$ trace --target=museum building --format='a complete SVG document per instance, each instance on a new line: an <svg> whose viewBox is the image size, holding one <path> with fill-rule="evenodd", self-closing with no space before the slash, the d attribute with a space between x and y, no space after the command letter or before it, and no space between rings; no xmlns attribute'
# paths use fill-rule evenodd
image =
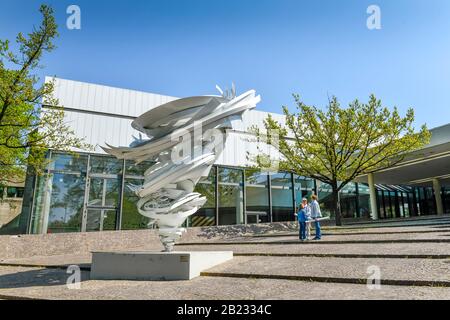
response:
<svg viewBox="0 0 450 320"><path fill-rule="evenodd" d="M23 193L22 211L11 217L0 228L0 233L50 233L140 229L147 228L148 219L138 213L136 207L137 197L128 185L142 185L144 179L143 173L152 164L149 160L138 164L128 160L119 160L105 153L101 148L106 143L113 146L127 146L140 137L140 133L131 127L131 122L137 117L150 109L179 98L63 79L55 78L54 96L64 108L66 121L77 135L93 146L95 150L75 150L71 153L49 150L47 156L50 161L45 174L39 176L27 175ZM263 122L269 113L256 110L250 110L243 114L242 120L232 121L232 129L227 131L227 139L222 153L212 168L208 177L197 183L196 191L207 197L207 203L185 223L187 227L294 221L294 207L304 198L316 193L319 197L323 213L331 216L331 187L313 179L282 171L268 173L252 169L249 156L257 151L249 131L252 126L263 126ZM443 165L442 171L433 176L387 181L397 173L401 174L404 167L392 168L392 172L375 173L375 180L362 177L347 185L340 195L342 212L345 219L379 219L450 213L450 167ZM427 165L433 165L432 161L450 161L450 125L435 129L437 133L430 144L430 148L440 148L440 158L435 159L435 150L429 160L415 156L408 168L413 170L417 159L427 161ZM270 113L278 121L284 123L284 115ZM371 193L376 199L376 209L370 202ZM43 105L47 109L55 106ZM372 180L372 190L369 185Z"/></svg>

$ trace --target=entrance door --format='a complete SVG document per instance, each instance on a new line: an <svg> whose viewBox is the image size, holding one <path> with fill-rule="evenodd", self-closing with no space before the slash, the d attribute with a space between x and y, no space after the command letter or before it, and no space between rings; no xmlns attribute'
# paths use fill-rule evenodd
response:
<svg viewBox="0 0 450 320"><path fill-rule="evenodd" d="M86 213L83 220L83 231L93 231L114 230L116 229L118 210L120 187L119 178L115 175L102 175L98 174L96 175L92 175L89 179L89 189L88 200L86 206Z"/></svg>

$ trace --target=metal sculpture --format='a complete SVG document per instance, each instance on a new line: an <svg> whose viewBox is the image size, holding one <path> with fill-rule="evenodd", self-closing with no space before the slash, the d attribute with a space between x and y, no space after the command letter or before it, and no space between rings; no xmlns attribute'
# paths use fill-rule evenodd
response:
<svg viewBox="0 0 450 320"><path fill-rule="evenodd" d="M260 95L256 96L255 91L251 90L237 96L234 85L230 92L226 89L225 93L216 85L221 95L199 96L188 97L172 101L154 108L135 119L132 123L133 128L147 135L149 139L135 141L128 147L114 147L107 144L108 148L103 147L104 151L120 159L133 160L137 163L147 160L152 160L155 164L149 167L144 174L144 183L140 186L128 185L140 199L137 203L137 208L140 214L150 219L150 224L158 225L160 238L166 252L172 251L176 240L180 237L185 228L180 228L188 216L192 215L205 204L207 198L194 191L195 186L202 177L207 177L213 164L221 154L227 135L227 129L232 129L231 120L242 120L242 114L246 111L255 107L260 100Z"/></svg>

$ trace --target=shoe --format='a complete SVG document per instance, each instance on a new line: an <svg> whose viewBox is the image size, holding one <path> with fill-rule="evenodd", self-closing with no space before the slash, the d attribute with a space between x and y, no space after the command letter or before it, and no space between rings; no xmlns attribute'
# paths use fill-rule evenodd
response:
<svg viewBox="0 0 450 320"><path fill-rule="evenodd" d="M321 238L318 238L316 237L311 240L321 240Z"/></svg>

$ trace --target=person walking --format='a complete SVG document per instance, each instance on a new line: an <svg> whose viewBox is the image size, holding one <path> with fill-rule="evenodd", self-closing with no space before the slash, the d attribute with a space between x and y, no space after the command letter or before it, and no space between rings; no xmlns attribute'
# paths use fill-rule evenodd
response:
<svg viewBox="0 0 450 320"><path fill-rule="evenodd" d="M314 193L311 197L312 200L309 206L310 206L311 217L314 221L315 231L315 238L312 239L315 240L320 240L321 238L321 230L320 223L319 219L322 217L321 213L320 206L317 200L318 199L316 195Z"/></svg>

